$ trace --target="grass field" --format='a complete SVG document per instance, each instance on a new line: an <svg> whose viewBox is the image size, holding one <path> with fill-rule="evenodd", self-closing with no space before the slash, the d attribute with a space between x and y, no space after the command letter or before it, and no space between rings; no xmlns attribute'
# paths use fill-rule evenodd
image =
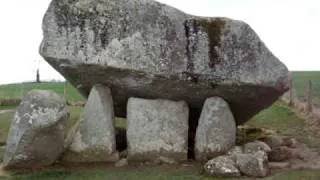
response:
<svg viewBox="0 0 320 180"><path fill-rule="evenodd" d="M63 82L45 82L43 83L28 83L18 84L0 85L0 99L18 99L22 97L25 93L33 89L47 89L52 90L59 94L59 95L64 96L64 89L65 83ZM75 88L68 83L66 85L66 99L72 101L80 101L85 99L78 93L78 92Z"/></svg>
<svg viewBox="0 0 320 180"><path fill-rule="evenodd" d="M185 168L173 166L160 166L154 167L138 166L133 168L132 167L118 168L106 168L102 170L71 171L59 170L47 170L42 172L38 172L26 174L22 173L14 174L13 179L22 180L77 180L108 180L106 179L115 180L231 180L236 178L218 178L206 177L200 174L198 170L194 168ZM267 180L318 180L320 176L320 170L297 170L277 174L266 178L260 178ZM241 179L242 180L254 180L254 178L238 178L237 180Z"/></svg>
<svg viewBox="0 0 320 180"><path fill-rule="evenodd" d="M296 91L297 95L299 98L303 98L304 96L305 90L308 84L309 79L310 80L312 81L313 89L314 102L319 105L320 105L320 71L297 71L293 72L293 84Z"/></svg>
<svg viewBox="0 0 320 180"><path fill-rule="evenodd" d="M65 83L61 82L50 82L46 83L28 83L18 84L0 85L0 99L9 98L14 99L18 99L25 93L32 89L48 89L52 90L56 92L62 96L64 95L64 89ZM307 86L308 80L311 80L313 84L313 94L316 100L320 105L320 71L295 71L291 74L293 74L293 79L294 87L296 90L298 98L303 98L306 86ZM67 83L66 88L66 96L67 100L74 101L80 101L84 99L78 92L74 87Z"/></svg>

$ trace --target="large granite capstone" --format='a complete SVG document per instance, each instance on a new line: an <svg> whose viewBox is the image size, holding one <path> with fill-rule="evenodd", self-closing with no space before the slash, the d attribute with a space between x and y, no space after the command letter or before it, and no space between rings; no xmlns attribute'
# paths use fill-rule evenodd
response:
<svg viewBox="0 0 320 180"><path fill-rule="evenodd" d="M237 124L242 124L259 111L271 104L288 89L287 68L273 55L247 23L225 18L216 18L198 17L189 15L169 6L150 0L53 0L50 5L45 15L43 23L44 38L39 51L44 58L49 63L65 77L87 97L93 84L103 84L111 88L114 100L116 115L124 117L126 113L126 104L129 97L136 97L148 99L157 98L175 100L184 100L188 103L191 110L191 118L199 115L204 101L208 97L219 96L226 100L229 104L235 117Z"/></svg>

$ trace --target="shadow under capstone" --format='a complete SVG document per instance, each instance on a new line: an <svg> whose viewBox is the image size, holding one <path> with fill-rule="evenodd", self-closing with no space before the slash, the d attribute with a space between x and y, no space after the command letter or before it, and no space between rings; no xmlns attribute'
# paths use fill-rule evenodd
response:
<svg viewBox="0 0 320 180"><path fill-rule="evenodd" d="M116 130L116 148L118 152L121 152L127 149L127 145L126 130L125 128L121 128L117 127Z"/></svg>

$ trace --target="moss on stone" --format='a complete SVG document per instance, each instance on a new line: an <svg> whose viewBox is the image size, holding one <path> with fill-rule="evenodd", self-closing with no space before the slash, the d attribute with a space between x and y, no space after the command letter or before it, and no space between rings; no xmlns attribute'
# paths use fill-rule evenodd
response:
<svg viewBox="0 0 320 180"><path fill-rule="evenodd" d="M225 21L223 19L219 18L214 18L216 19L208 20L198 20L198 23L201 28L206 32L208 36L209 46L209 57L210 61L209 63L209 67L213 68L215 64L219 64L220 63L219 56L218 52L215 49L215 47L220 47L221 45L221 35L225 25Z"/></svg>

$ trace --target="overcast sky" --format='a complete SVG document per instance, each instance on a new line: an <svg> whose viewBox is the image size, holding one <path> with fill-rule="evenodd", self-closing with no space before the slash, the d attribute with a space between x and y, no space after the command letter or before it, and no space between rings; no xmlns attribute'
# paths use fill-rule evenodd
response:
<svg viewBox="0 0 320 180"><path fill-rule="evenodd" d="M159 0L162 2L173 6L190 14L205 16L222 16L245 21L258 33L260 37L274 54L292 70L320 70L320 48L319 44L320 40L320 0ZM49 4L50 0L2 0L0 4L0 84L4 84L17 82L34 80L37 67L40 66L41 78L46 80L53 79L64 79L56 72L42 59L38 52L39 47L42 37L41 23L44 14Z"/></svg>

